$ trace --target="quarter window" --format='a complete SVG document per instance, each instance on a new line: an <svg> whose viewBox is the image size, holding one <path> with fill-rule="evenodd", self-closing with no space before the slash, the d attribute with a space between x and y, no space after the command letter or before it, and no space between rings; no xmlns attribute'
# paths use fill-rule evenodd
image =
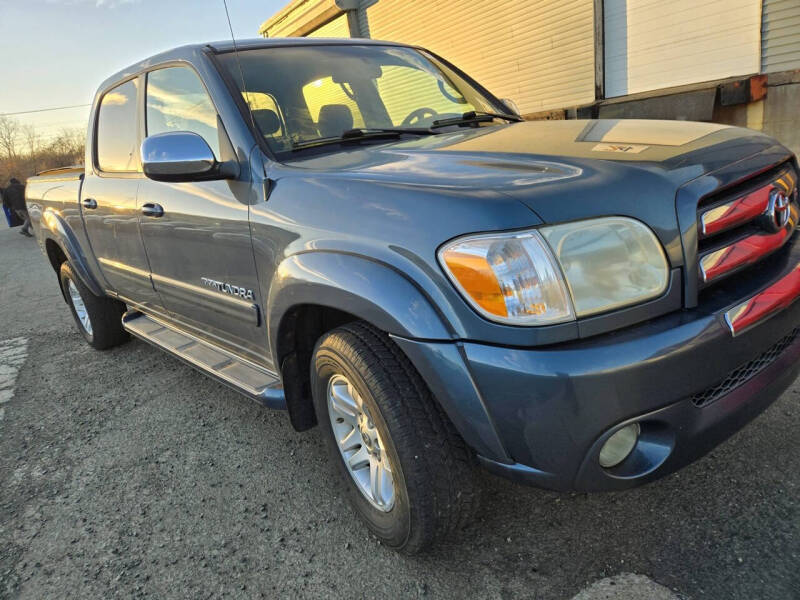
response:
<svg viewBox="0 0 800 600"><path fill-rule="evenodd" d="M172 131L186 131L198 134L207 142L217 158L219 158L219 136L217 126L217 112L200 79L194 71L185 67L169 67L150 72L147 77L146 100L147 135L152 135Z"/></svg>
<svg viewBox="0 0 800 600"><path fill-rule="evenodd" d="M100 102L97 126L97 161L99 169L106 172L132 172L138 170L138 158L137 95L138 80L134 79L118 86L105 94Z"/></svg>

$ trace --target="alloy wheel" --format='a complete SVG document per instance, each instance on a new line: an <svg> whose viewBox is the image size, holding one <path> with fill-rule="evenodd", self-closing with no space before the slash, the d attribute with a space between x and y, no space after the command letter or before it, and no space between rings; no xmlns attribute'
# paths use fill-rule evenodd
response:
<svg viewBox="0 0 800 600"><path fill-rule="evenodd" d="M327 396L328 410L334 437L345 465L359 490L374 508L384 512L390 511L395 504L395 487L392 466L383 441L359 393L346 377L337 373L328 381Z"/></svg>
<svg viewBox="0 0 800 600"><path fill-rule="evenodd" d="M68 292L79 322L84 330L90 335L92 335L92 327L88 312L84 303L74 282L70 278L68 281Z"/></svg>

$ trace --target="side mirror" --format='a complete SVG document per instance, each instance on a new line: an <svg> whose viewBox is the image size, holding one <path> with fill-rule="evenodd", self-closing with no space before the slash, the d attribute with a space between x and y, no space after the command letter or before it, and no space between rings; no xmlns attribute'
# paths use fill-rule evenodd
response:
<svg viewBox="0 0 800 600"><path fill-rule="evenodd" d="M504 98L500 100L509 110L512 114L516 115L520 115L519 109L514 100L508 98Z"/></svg>
<svg viewBox="0 0 800 600"><path fill-rule="evenodd" d="M148 178L158 181L183 182L202 180L225 179L231 176L216 159L207 142L199 135L193 132L180 131L162 133L147 137L141 144L141 158L143 171Z"/></svg>

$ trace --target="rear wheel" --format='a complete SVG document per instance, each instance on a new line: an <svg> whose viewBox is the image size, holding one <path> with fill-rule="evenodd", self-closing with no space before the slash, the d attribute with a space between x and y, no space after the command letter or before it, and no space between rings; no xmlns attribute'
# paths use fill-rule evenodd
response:
<svg viewBox="0 0 800 600"><path fill-rule="evenodd" d="M74 273L69 263L64 261L60 268L60 278L62 289L79 331L90 345L97 349L104 350L121 344L129 339L127 332L122 328L121 319L122 315L125 311L125 305L119 301L106 297L99 297L93 294Z"/></svg>
<svg viewBox="0 0 800 600"><path fill-rule="evenodd" d="M348 499L373 533L386 545L409 554L418 552L463 527L470 519L477 505L478 495L470 452L431 395L424 382L400 349L382 332L365 323L352 323L326 334L317 344L312 365L312 388L316 412Z"/></svg>

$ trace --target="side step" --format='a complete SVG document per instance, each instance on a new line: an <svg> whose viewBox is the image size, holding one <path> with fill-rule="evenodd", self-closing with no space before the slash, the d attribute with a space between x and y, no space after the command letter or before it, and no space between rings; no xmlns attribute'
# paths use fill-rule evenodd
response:
<svg viewBox="0 0 800 600"><path fill-rule="evenodd" d="M286 409L286 403L282 385L277 375L219 348L136 310L130 310L122 316L122 325L130 334L166 351L203 372L267 407L278 409Z"/></svg>

